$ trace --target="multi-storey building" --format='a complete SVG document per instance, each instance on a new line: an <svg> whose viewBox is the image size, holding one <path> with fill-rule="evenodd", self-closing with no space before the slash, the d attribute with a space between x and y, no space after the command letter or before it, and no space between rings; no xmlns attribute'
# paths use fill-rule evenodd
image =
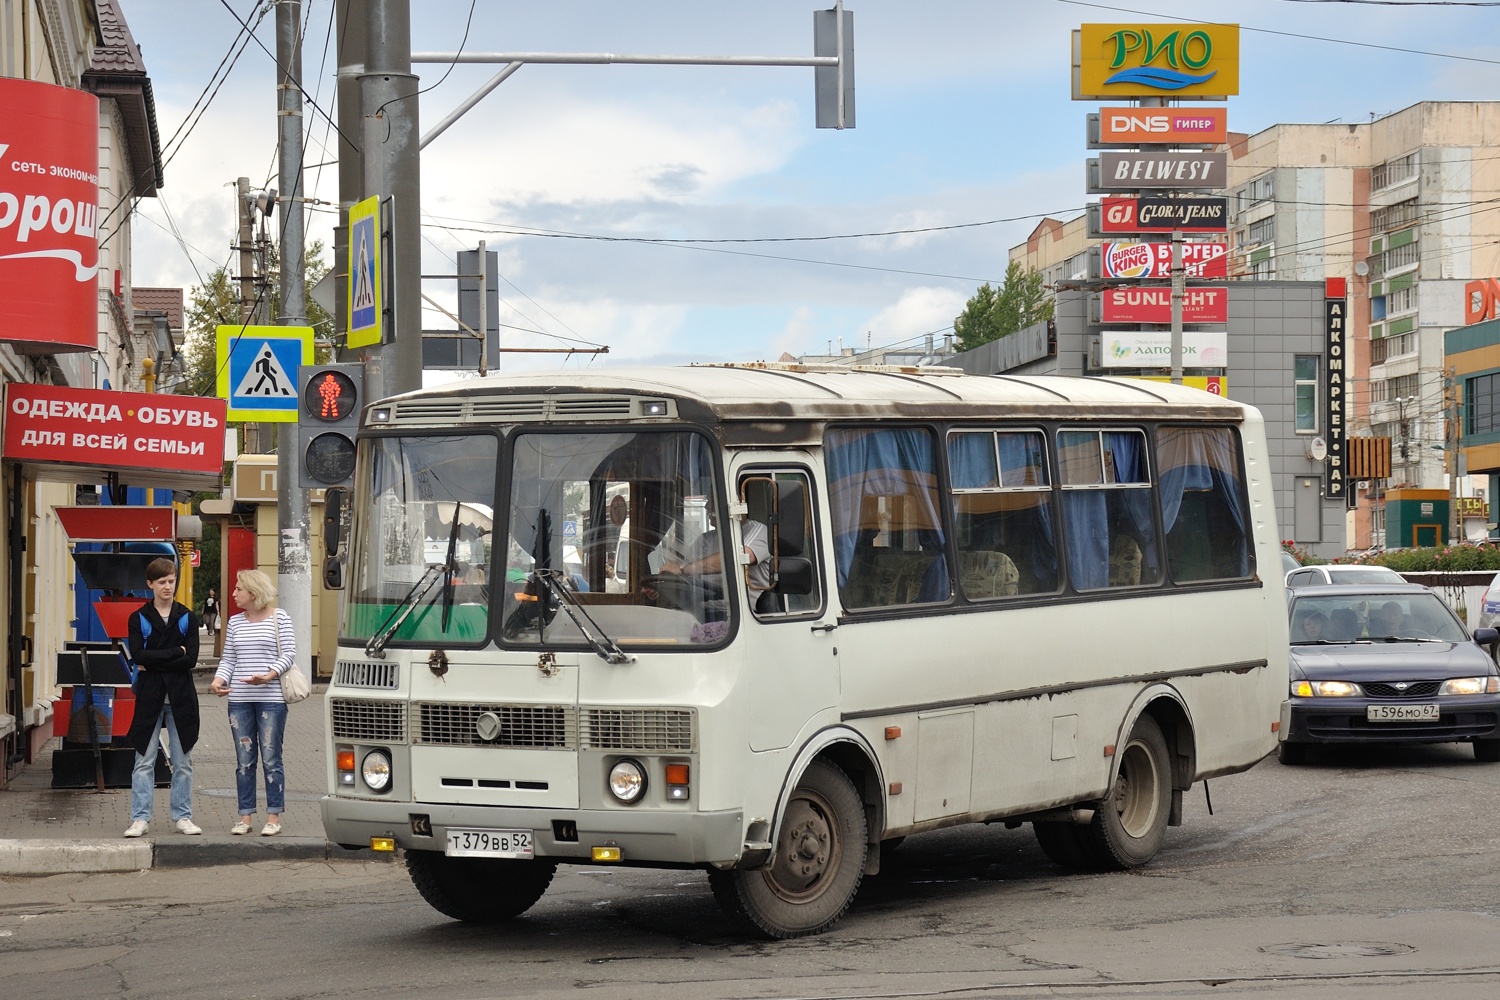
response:
<svg viewBox="0 0 1500 1000"><path fill-rule="evenodd" d="M1385 544L1380 496L1385 487L1451 488L1467 496L1485 489L1485 484L1454 483L1454 387L1443 361L1442 332L1465 323L1464 285L1470 279L1500 276L1500 114L1498 102L1424 102L1363 124L1276 125L1251 135L1231 135L1228 175L1232 279L1294 281L1348 277L1350 352L1346 389L1353 402L1348 433L1392 440L1392 476L1359 491L1359 508L1350 514L1348 542L1354 548ZM1043 219L1026 242L1011 249L1010 258L1041 271L1048 285L1062 286L1083 276L1088 237L1083 217L1065 223Z"/></svg>

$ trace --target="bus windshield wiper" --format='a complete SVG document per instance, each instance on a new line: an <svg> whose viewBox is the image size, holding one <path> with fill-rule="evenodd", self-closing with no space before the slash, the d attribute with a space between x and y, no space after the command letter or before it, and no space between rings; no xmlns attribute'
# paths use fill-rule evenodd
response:
<svg viewBox="0 0 1500 1000"><path fill-rule="evenodd" d="M446 550L444 565L445 577L442 592L443 609L441 623L441 631L446 633L450 623L457 572L455 561L456 544L459 531L459 518L462 506L462 501L455 501L452 524Z"/></svg>
<svg viewBox="0 0 1500 1000"><path fill-rule="evenodd" d="M445 571L445 566L435 564L428 566L400 603L367 643L365 647L366 654L375 657L383 657L383 651L390 639Z"/></svg>
<svg viewBox="0 0 1500 1000"><path fill-rule="evenodd" d="M556 594L562 607L597 654L610 664L623 664L633 662L634 658L627 655L621 649L588 614L584 606L570 590L566 581L566 576L561 570L537 568L534 572L535 577L543 584L543 590ZM546 593L537 595L545 600Z"/></svg>

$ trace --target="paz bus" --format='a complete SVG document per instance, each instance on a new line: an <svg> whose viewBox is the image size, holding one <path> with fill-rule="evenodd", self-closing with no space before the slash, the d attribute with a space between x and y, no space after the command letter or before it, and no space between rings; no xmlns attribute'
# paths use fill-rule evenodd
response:
<svg viewBox="0 0 1500 1000"><path fill-rule="evenodd" d="M1029 823L1046 856L1071 869L1128 869L1153 858L1193 782L1250 768L1272 750L1288 682L1286 613L1264 425L1256 409L1183 386L1125 379L964 375L951 369L742 364L491 376L380 400L363 410L353 491L331 490L328 578L345 589L337 659L326 699L330 791L321 810L329 840L351 848L401 849L417 891L442 914L482 923L517 916L543 896L559 863L701 868L718 902L751 931L778 938L821 932L839 920L886 852L907 835L972 822Z"/></svg>

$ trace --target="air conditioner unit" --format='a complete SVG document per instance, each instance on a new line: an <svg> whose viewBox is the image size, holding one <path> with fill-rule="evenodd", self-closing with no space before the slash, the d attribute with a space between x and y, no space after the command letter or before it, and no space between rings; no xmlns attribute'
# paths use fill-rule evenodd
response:
<svg viewBox="0 0 1500 1000"><path fill-rule="evenodd" d="M1370 491L1372 484L1370 480L1358 481L1356 488L1361 491Z"/></svg>

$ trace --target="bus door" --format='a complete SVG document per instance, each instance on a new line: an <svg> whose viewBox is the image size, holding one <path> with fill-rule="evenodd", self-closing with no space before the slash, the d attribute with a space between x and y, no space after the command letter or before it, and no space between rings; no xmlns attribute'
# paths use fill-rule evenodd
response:
<svg viewBox="0 0 1500 1000"><path fill-rule="evenodd" d="M818 529L816 480L809 466L788 458L805 459L803 455L765 453L741 455L730 470L738 499L747 506L737 540L743 622L735 643L742 655L742 683L748 700L749 744L753 751L780 750L792 744L815 716L838 705L838 641L823 584L823 560ZM745 565L747 545L757 556L757 564Z"/></svg>

